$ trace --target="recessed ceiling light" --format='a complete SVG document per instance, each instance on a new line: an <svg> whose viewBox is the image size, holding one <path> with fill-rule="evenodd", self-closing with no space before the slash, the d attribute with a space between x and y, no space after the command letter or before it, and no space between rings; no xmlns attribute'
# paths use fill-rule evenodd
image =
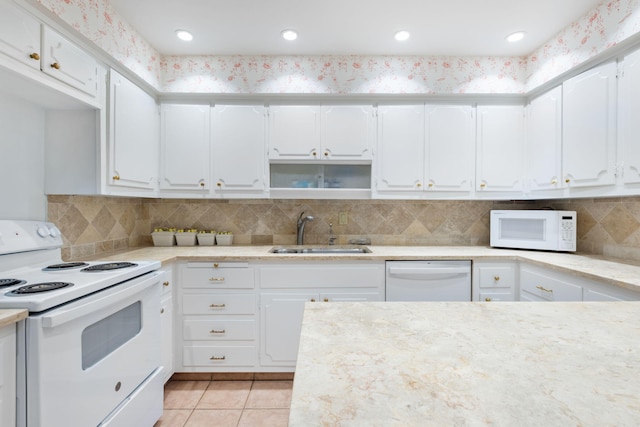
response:
<svg viewBox="0 0 640 427"><path fill-rule="evenodd" d="M184 30L176 30L175 32L177 37L182 40L185 41L190 41L193 39L193 35L188 31Z"/></svg>
<svg viewBox="0 0 640 427"><path fill-rule="evenodd" d="M408 31L404 30L400 30L395 33L394 37L396 41L405 41L409 39L410 38L410 34Z"/></svg>
<svg viewBox="0 0 640 427"><path fill-rule="evenodd" d="M285 40L290 41L296 40L298 36L298 33L294 30L288 29L281 31L281 35Z"/></svg>
<svg viewBox="0 0 640 427"><path fill-rule="evenodd" d="M509 43L513 43L517 42L521 40L525 37L526 33L525 31L519 31L511 34L506 37L506 39Z"/></svg>

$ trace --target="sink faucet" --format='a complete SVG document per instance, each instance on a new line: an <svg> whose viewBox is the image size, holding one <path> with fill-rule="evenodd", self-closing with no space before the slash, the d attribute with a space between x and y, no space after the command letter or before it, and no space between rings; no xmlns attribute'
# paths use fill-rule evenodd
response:
<svg viewBox="0 0 640 427"><path fill-rule="evenodd" d="M297 221L297 242L298 246L303 244L304 236L304 231L305 225L307 221L313 221L314 217L313 216L309 216L303 217L304 215L304 211L300 213L300 214Z"/></svg>

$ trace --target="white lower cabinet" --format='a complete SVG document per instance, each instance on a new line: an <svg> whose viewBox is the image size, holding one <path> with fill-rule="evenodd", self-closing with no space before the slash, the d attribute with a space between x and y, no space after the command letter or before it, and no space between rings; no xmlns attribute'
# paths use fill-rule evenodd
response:
<svg viewBox="0 0 640 427"><path fill-rule="evenodd" d="M316 262L312 263L277 263L260 266L260 347L259 360L262 371L290 371L295 368L305 303L328 303L344 301L384 301L384 285L385 277L384 262L365 262L351 263L329 262Z"/></svg>
<svg viewBox="0 0 640 427"><path fill-rule="evenodd" d="M515 301L517 289L517 262L513 261L485 261L477 262L473 261L473 268L472 291L472 301L482 301L486 302L499 301Z"/></svg>
<svg viewBox="0 0 640 427"><path fill-rule="evenodd" d="M255 269L246 262L186 262L179 265L180 282L179 291L180 304L176 335L179 339L180 344L176 354L178 371L187 372L250 372L256 370L257 360L257 306L255 290Z"/></svg>
<svg viewBox="0 0 640 427"><path fill-rule="evenodd" d="M16 425L16 324L9 325L0 329L0 426L12 426Z"/></svg>
<svg viewBox="0 0 640 427"><path fill-rule="evenodd" d="M171 267L163 268L164 275L161 279L162 292L161 297L161 337L162 341L161 345L162 353L161 358L164 369L164 382L168 381L174 372L174 335L173 320L174 316L173 303L173 291L174 287L173 272Z"/></svg>

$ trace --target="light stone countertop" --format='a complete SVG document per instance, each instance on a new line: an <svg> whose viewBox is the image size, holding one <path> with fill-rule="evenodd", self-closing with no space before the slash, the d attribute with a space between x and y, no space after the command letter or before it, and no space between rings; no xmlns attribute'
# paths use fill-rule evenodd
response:
<svg viewBox="0 0 640 427"><path fill-rule="evenodd" d="M337 426L535 426L604 426L638 426L640 417L640 302L512 303L367 302L363 303L306 304L294 382L289 427Z"/></svg>
<svg viewBox="0 0 640 427"><path fill-rule="evenodd" d="M28 316L28 311L25 309L0 309L0 328L6 327L16 323L24 319Z"/></svg>
<svg viewBox="0 0 640 427"><path fill-rule="evenodd" d="M267 252L274 246L235 246L149 247L134 249L106 255L91 257L93 259L131 261L140 260L160 260L164 265L177 261L315 261L394 260L412 260L421 259L426 260L457 259L481 261L517 260L535 264L561 272L569 273L636 291L640 291L640 263L599 257L565 253L500 249L481 246L366 246L373 252L365 254L274 254Z"/></svg>

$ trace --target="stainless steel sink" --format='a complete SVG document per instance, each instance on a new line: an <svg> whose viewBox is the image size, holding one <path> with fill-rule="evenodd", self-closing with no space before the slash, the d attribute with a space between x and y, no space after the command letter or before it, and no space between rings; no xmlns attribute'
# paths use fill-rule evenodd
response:
<svg viewBox="0 0 640 427"><path fill-rule="evenodd" d="M275 247L269 250L270 253L283 254L348 254L371 253L370 249L366 247Z"/></svg>

